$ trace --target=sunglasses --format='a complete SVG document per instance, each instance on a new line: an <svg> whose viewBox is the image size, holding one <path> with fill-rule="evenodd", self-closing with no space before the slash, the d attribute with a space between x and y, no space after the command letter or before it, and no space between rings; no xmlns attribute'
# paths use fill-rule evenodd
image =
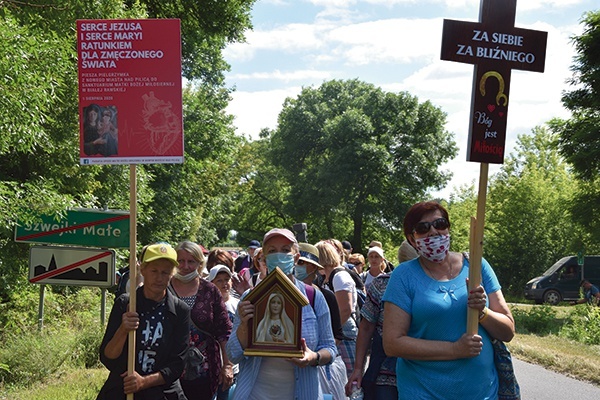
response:
<svg viewBox="0 0 600 400"><path fill-rule="evenodd" d="M443 230L448 229L450 224L446 218L439 218L431 222L420 222L416 224L413 230L413 233L424 234L428 232L432 226L437 230Z"/></svg>

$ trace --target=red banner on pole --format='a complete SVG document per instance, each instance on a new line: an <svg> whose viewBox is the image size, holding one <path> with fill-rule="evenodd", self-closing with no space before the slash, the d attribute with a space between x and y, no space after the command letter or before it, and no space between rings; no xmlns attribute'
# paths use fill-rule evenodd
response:
<svg viewBox="0 0 600 400"><path fill-rule="evenodd" d="M181 46L180 19L147 19L143 20L77 20L79 84L80 140L80 164L89 164L183 163Z"/></svg>

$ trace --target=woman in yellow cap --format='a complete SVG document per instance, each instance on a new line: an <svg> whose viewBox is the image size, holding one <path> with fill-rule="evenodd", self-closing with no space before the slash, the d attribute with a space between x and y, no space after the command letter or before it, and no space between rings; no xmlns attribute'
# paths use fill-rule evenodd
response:
<svg viewBox="0 0 600 400"><path fill-rule="evenodd" d="M136 399L179 399L183 393L178 379L183 371L185 357L188 347L190 316L189 306L168 291L167 287L177 265L177 253L169 244L159 243L144 247L141 256L140 274L144 277L144 284L136 290L136 311L129 311L129 294L125 293L117 298L111 312L105 334L100 347L100 360L111 372L96 399L116 400L125 399L127 394L136 393ZM136 331L135 358L134 373L128 374L127 369L128 338L130 331Z"/></svg>

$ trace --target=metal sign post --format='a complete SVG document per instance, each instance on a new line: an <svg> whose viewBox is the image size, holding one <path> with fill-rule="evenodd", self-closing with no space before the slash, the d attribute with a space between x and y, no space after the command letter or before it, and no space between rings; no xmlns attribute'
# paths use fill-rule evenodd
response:
<svg viewBox="0 0 600 400"><path fill-rule="evenodd" d="M38 331L42 331L43 327L44 305L45 289L45 285L43 284L41 285L40 286L39 298L38 317Z"/></svg>

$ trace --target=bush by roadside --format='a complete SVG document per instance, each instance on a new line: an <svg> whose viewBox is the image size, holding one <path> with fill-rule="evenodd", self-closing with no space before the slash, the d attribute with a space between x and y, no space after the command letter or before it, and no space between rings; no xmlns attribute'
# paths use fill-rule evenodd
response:
<svg viewBox="0 0 600 400"><path fill-rule="evenodd" d="M563 338L572 340L585 345L600 345L600 307L584 304L571 307L556 307L545 304L544 305L524 306L511 305L511 310L515 321L517 333L528 334L532 334L540 336L555 335Z"/></svg>
<svg viewBox="0 0 600 400"><path fill-rule="evenodd" d="M577 342L589 345L596 346L600 345L600 307L583 305L581 306L576 306L574 312L571 313L568 320L561 329L561 336L577 341Z"/></svg>
<svg viewBox="0 0 600 400"><path fill-rule="evenodd" d="M580 305L573 307L559 307L547 305L511 305L511 310L515 319L517 334L513 340L508 345L513 355L522 360L537 364L554 371L600 386L600 365L597 361L600 357L600 307L585 305Z"/></svg>
<svg viewBox="0 0 600 400"><path fill-rule="evenodd" d="M34 297L24 293L19 300L9 305L3 303L3 311L7 311L2 316L5 327L0 333L0 391L15 387L25 387L42 382L69 369L84 369L99 366L98 350L104 330L100 322L100 290L96 288L83 288L67 295L50 291L46 295L44 320L44 328L40 333L37 328L37 314L26 311L19 313L19 308L24 307L21 301L29 301L28 309L38 309L32 306Z"/></svg>

